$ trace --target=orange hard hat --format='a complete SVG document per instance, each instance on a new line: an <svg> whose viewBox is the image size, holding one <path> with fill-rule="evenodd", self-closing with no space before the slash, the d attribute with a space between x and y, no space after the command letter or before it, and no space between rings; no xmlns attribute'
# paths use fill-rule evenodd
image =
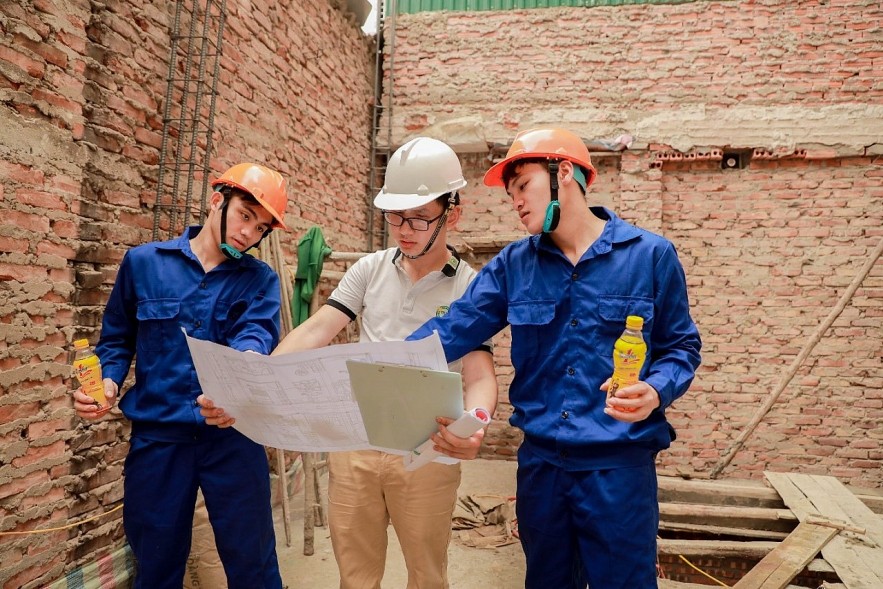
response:
<svg viewBox="0 0 883 589"><path fill-rule="evenodd" d="M258 164L250 163L241 163L230 168L219 177L211 182L211 187L224 186L229 186L245 192L251 195L273 216L274 221L270 227L287 229L283 219L288 200L286 189L286 181L279 172Z"/></svg>
<svg viewBox="0 0 883 589"><path fill-rule="evenodd" d="M507 165L518 160L533 158L546 158L552 160L567 160L582 167L587 175L585 189L595 180L597 173L591 162L588 150L581 138L567 130L555 128L540 128L520 132L516 136L508 151L505 159L492 166L484 176L484 184L488 186L500 186L505 188L502 177Z"/></svg>

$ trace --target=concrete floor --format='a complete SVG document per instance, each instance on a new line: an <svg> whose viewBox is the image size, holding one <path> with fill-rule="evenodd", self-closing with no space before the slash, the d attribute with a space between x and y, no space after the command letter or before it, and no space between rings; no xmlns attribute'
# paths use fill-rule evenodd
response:
<svg viewBox="0 0 883 589"><path fill-rule="evenodd" d="M278 552L283 581L289 589L338 589L339 578L327 528L315 528L315 553L310 556L303 556L303 494L301 490L290 502L291 547L286 546L281 506L275 509ZM449 548L449 577L451 589L515 589L523 586L524 560L520 545L516 543L499 548L472 548L458 542L456 532ZM479 494L514 496L516 462L493 460L464 461L459 496ZM407 583L407 573L394 530L390 526L388 556L382 589L403 589ZM323 493L328 474L322 477Z"/></svg>

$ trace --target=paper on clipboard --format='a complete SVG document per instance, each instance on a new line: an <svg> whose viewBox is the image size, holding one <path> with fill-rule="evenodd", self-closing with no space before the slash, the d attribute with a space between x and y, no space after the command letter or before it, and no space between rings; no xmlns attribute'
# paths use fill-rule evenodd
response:
<svg viewBox="0 0 883 589"><path fill-rule="evenodd" d="M439 429L435 417L444 416L457 420L464 412L461 375L456 372L439 371L415 367L347 360L346 365L349 373L353 395L358 403L370 445L378 449L392 450L402 453L409 453Z"/></svg>

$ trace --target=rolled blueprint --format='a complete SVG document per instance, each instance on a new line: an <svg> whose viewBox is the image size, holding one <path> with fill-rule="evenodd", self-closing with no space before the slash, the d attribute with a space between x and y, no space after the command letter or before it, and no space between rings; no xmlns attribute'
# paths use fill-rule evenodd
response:
<svg viewBox="0 0 883 589"><path fill-rule="evenodd" d="M483 427L489 424L491 420L491 414L484 408L475 408L466 412L454 422L447 426L448 430L457 437L467 438ZM448 459L446 460L438 460L449 464L452 463L449 457L433 449L434 444L431 438L403 457L405 471L413 471L436 459ZM452 461L456 463L457 459Z"/></svg>

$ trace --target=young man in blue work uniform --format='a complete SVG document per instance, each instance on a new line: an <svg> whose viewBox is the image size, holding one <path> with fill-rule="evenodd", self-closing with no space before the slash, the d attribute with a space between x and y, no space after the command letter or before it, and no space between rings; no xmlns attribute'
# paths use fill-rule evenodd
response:
<svg viewBox="0 0 883 589"><path fill-rule="evenodd" d="M260 165L250 163L235 165L212 183L211 207L204 227L189 227L178 240L150 243L131 249L123 259L103 317L102 333L95 351L101 359L106 395L113 402L136 354L135 383L119 402L123 414L132 421L132 434L125 466L124 495L124 528L137 562L135 589L181 589L188 555L197 490L201 487L230 589L280 589L282 585L277 561L270 499L269 470L265 449L234 430L207 426L195 401L201 391L183 333L241 350L269 354L279 340L280 289L277 275L268 265L243 252L256 245L274 228L285 228L283 217L287 203L286 184L280 173ZM74 406L79 416L92 419L100 415L91 399L79 390L74 393Z"/></svg>
<svg viewBox="0 0 883 589"><path fill-rule="evenodd" d="M588 206L586 190L596 177L586 146L576 135L562 129L538 129L519 133L505 158L485 174L485 185L504 187L530 237L509 245L484 268L446 316L430 320L408 339L420 339L438 330L449 362L510 324L512 336L511 356L515 372L509 395L514 409L510 422L524 431L524 441L519 450L516 506L520 535L527 562L525 587L532 588L643 589L657 586L655 565L658 512L655 454L670 445L675 435L663 411L688 389L700 361L700 337L690 316L684 272L670 241L624 222L608 209ZM606 392L613 369L612 351L629 315L642 316L649 353L639 383L621 389L607 402Z"/></svg>

